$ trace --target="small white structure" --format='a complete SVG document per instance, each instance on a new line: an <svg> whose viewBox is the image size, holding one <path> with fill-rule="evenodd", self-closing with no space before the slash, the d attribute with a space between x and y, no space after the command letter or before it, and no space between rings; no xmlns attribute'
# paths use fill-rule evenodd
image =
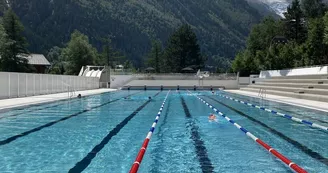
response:
<svg viewBox="0 0 328 173"><path fill-rule="evenodd" d="M110 71L108 67L106 66L84 66L86 67L82 67L80 71L79 76L90 77L94 77L99 78L99 83L100 87L105 88L109 88L110 86Z"/></svg>
<svg viewBox="0 0 328 173"><path fill-rule="evenodd" d="M204 86L204 78L208 78L210 75L208 71L205 71L201 72L200 69L199 69L196 75L199 79L198 82L199 87Z"/></svg>
<svg viewBox="0 0 328 173"><path fill-rule="evenodd" d="M197 77L201 79L206 78L208 78L210 75L208 71L203 71L202 73L199 69L196 75Z"/></svg>

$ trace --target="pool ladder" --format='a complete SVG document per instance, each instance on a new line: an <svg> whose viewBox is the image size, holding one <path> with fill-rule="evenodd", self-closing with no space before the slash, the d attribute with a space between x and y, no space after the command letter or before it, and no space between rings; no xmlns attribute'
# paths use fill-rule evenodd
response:
<svg viewBox="0 0 328 173"><path fill-rule="evenodd" d="M267 90L262 88L261 87L258 93L258 96L263 99L264 98L266 98L267 92Z"/></svg>
<svg viewBox="0 0 328 173"><path fill-rule="evenodd" d="M75 96L76 96L76 91L75 90L70 88L69 86L68 89L68 97L71 98Z"/></svg>

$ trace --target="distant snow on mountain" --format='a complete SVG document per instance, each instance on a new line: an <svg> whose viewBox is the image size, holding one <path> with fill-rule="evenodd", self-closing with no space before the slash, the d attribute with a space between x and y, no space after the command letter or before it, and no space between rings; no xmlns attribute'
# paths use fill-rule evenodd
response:
<svg viewBox="0 0 328 173"><path fill-rule="evenodd" d="M272 2L269 2L269 6L279 15L283 17L284 17L283 13L285 13L289 4L290 3L286 2L286 0L267 0Z"/></svg>
<svg viewBox="0 0 328 173"><path fill-rule="evenodd" d="M279 15L283 17L284 17L283 13L286 12L287 8L291 1L292 0L249 0L252 1L256 1L261 2L266 4L275 12Z"/></svg>
<svg viewBox="0 0 328 173"><path fill-rule="evenodd" d="M6 0L6 3L8 7L10 7L10 3L9 0Z"/></svg>

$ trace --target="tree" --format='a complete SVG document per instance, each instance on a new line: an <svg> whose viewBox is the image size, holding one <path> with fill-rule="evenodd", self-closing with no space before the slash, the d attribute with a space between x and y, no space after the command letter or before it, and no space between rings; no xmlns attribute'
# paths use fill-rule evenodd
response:
<svg viewBox="0 0 328 173"><path fill-rule="evenodd" d="M241 52L237 54L233 62L232 61L232 65L231 67L233 71L233 72L238 73L238 72L243 75L244 75L244 73L243 71L245 68L243 53ZM250 74L248 73L246 74L245 75L246 76Z"/></svg>
<svg viewBox="0 0 328 173"><path fill-rule="evenodd" d="M158 40L153 40L152 43L152 47L150 52L148 56L147 63L147 65L152 67L155 68L155 72L160 74L161 70L163 54L162 45L160 41Z"/></svg>
<svg viewBox="0 0 328 173"><path fill-rule="evenodd" d="M98 53L96 49L89 43L89 40L87 36L76 30L71 35L71 39L68 43L66 49L65 47L61 55L66 59L67 63L67 64L65 68L66 72L64 73L72 75L77 75L82 67L88 65L93 65L96 60Z"/></svg>
<svg viewBox="0 0 328 173"><path fill-rule="evenodd" d="M324 28L325 26L324 31L324 43L328 45L328 12L327 12L324 17L323 19L324 21Z"/></svg>
<svg viewBox="0 0 328 173"><path fill-rule="evenodd" d="M284 13L285 19L283 19L286 29L286 34L285 34L288 40L294 40L298 43L303 43L306 39L306 31L305 24L304 15L301 8L300 1L298 0L293 0L292 4L289 7L288 5L287 11L288 12Z"/></svg>
<svg viewBox="0 0 328 173"><path fill-rule="evenodd" d="M47 55L47 60L51 63L58 61L59 61L61 54L62 50L63 49L57 46L54 46L54 47L50 49Z"/></svg>
<svg viewBox="0 0 328 173"><path fill-rule="evenodd" d="M2 21L1 32L1 42L2 40L1 47L1 56L0 67L2 71L21 72L27 72L31 71L27 63L28 63L26 58L28 53L27 48L27 43L26 39L22 35L24 28L16 14L10 9L5 12Z"/></svg>
<svg viewBox="0 0 328 173"><path fill-rule="evenodd" d="M293 68L295 63L295 61L299 56L300 55L296 53L298 52L295 52L297 44L294 42L288 42L290 43L276 45L278 46L275 48L277 49L274 69L281 70L279 69L284 69Z"/></svg>
<svg viewBox="0 0 328 173"><path fill-rule="evenodd" d="M124 69L130 70L134 70L134 67L131 61L130 60L126 60L123 65L124 67Z"/></svg>
<svg viewBox="0 0 328 173"><path fill-rule="evenodd" d="M281 19L277 21L271 18L267 18L259 24L253 27L247 41L247 45L245 50L238 54L232 64L232 68L235 72L239 72L243 75L246 76L252 73L257 73L261 70L274 70L297 67L309 65L319 65L328 63L328 13L323 17L322 17L327 8L322 2L321 0L302 0L300 6L300 0L294 0L285 13L285 19Z"/></svg>
<svg viewBox="0 0 328 173"><path fill-rule="evenodd" d="M96 63L98 65L106 65L112 68L116 68L114 67L119 64L124 63L125 58L126 59L124 55L123 55L118 51L113 48L111 44L112 44L112 42L110 38L105 38L107 39L102 39L103 49L100 55L99 54L99 58Z"/></svg>
<svg viewBox="0 0 328 173"><path fill-rule="evenodd" d="M2 24L2 20L0 23L0 50L1 56L5 56L3 54L6 50L6 49L8 46L8 37L4 28ZM0 62L2 59L3 58L0 58ZM2 63L0 64L1 66L2 64Z"/></svg>
<svg viewBox="0 0 328 173"><path fill-rule="evenodd" d="M325 55L326 57L326 51L327 47L328 46L324 45L324 31L325 29L323 24L322 26L323 21L322 18L311 19L309 26L308 37L306 44L306 50L307 58L306 65L319 65L323 63L324 57Z"/></svg>
<svg viewBox="0 0 328 173"><path fill-rule="evenodd" d="M234 72L240 72L240 75L247 76L251 74L257 74L260 70L269 69L275 68L275 64L277 64L277 57L273 54L276 50L276 45L274 41L274 37L283 35L283 26L282 22L278 21L271 17L267 17L259 24L253 27L247 41L246 49L238 54L232 64L232 68Z"/></svg>
<svg viewBox="0 0 328 173"><path fill-rule="evenodd" d="M314 18L321 17L325 14L326 9L325 4L321 1L323 0L302 0L302 8L304 12L306 17L310 18Z"/></svg>
<svg viewBox="0 0 328 173"><path fill-rule="evenodd" d="M197 42L197 38L191 27L188 25L183 25L175 31L171 36L168 41L168 44L165 50L164 61L165 65L165 69L163 69L167 72L172 72L177 73L181 72L183 68L190 66L196 66L200 68L204 66L205 59L200 53L200 48Z"/></svg>
<svg viewBox="0 0 328 173"><path fill-rule="evenodd" d="M327 11L324 17L323 16L324 26L324 32L323 37L324 35L323 42L323 43L325 47L323 61L322 59L323 63L322 61L323 64L328 64L328 49L327 51L328 47L328 13Z"/></svg>
<svg viewBox="0 0 328 173"><path fill-rule="evenodd" d="M251 31L247 40L247 48L250 52L252 54L255 56L257 53L257 51L266 51L271 47L272 43L274 37L277 36L283 35L283 26L281 22L275 20L275 19L271 17L267 17L259 24L254 26Z"/></svg>
<svg viewBox="0 0 328 173"><path fill-rule="evenodd" d="M258 67L258 65L256 61L249 50L246 49L245 51L238 53L235 59L232 63L232 69L235 73L239 72L241 76L248 76L251 74L257 74L259 70Z"/></svg>
<svg viewBox="0 0 328 173"><path fill-rule="evenodd" d="M51 48L47 55L47 58L48 60L51 64L51 66L49 70L49 73L54 74L64 74L65 72L65 60L62 56L62 50L63 49L56 46L52 48Z"/></svg>
<svg viewBox="0 0 328 173"><path fill-rule="evenodd" d="M210 65L216 64L217 65L215 69L216 72L219 73L224 73L228 71L231 67L231 63L232 63L230 59L225 58L218 55L217 55L210 57Z"/></svg>

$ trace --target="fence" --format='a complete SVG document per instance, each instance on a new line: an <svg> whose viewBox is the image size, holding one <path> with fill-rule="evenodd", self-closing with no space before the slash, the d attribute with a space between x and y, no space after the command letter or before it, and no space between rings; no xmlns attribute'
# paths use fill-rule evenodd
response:
<svg viewBox="0 0 328 173"><path fill-rule="evenodd" d="M38 95L59 93L73 91L93 89L99 88L99 78L86 77L74 76L58 75L40 74L16 73L0 72L0 99L9 98L22 97Z"/></svg>

